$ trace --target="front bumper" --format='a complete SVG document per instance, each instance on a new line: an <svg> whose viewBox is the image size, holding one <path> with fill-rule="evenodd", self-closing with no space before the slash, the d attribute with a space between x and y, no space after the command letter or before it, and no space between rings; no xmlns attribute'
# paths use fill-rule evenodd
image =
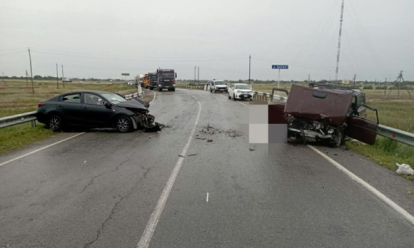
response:
<svg viewBox="0 0 414 248"><path fill-rule="evenodd" d="M238 99L252 99L253 95L250 93L238 93L234 95L236 96L235 97Z"/></svg>
<svg viewBox="0 0 414 248"><path fill-rule="evenodd" d="M214 90L216 91L227 92L228 89L226 87L224 88L215 88Z"/></svg>

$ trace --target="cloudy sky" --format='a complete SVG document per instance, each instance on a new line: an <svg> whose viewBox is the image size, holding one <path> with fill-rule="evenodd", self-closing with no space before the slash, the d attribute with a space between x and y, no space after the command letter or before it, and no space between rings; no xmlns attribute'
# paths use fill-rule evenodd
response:
<svg viewBox="0 0 414 248"><path fill-rule="evenodd" d="M288 64L290 69L281 71L281 80L305 80L309 74L312 80L335 79L335 73L341 5L342 0L211 0L206 1L184 0L135 0L131 1L57 0L0 0L0 72L10 76L24 76L25 70L29 70L28 46L32 51L33 71L35 75L56 75L56 63L64 66L65 77L121 78L121 73L125 72L136 75L152 71L159 67L176 69L179 79L194 79L194 67L200 67L200 79L248 79L249 54L252 58L251 79L277 79L277 71L271 69L271 64ZM414 0L379 1L375 0L345 0L345 5L339 79L352 79L355 73L358 80L394 80L402 69L406 80L414 80L414 31Z"/></svg>

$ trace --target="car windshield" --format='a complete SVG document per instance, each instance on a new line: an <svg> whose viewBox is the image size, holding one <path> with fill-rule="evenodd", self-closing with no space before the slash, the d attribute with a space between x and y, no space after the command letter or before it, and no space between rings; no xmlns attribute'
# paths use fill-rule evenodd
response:
<svg viewBox="0 0 414 248"><path fill-rule="evenodd" d="M250 89L250 86L248 85L235 85L235 89Z"/></svg>
<svg viewBox="0 0 414 248"><path fill-rule="evenodd" d="M103 97L107 99L110 103L115 104L116 104L127 101L127 100L119 95L112 93L105 93L101 95L103 96Z"/></svg>
<svg viewBox="0 0 414 248"><path fill-rule="evenodd" d="M159 74L161 78L174 78L174 73L161 73Z"/></svg>
<svg viewBox="0 0 414 248"><path fill-rule="evenodd" d="M216 85L225 85L227 84L223 81L217 81L213 83Z"/></svg>

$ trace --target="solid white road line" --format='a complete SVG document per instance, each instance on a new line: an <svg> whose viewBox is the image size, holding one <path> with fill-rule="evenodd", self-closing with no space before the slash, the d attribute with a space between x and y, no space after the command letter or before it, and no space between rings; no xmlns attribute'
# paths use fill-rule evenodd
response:
<svg viewBox="0 0 414 248"><path fill-rule="evenodd" d="M185 145L169 178L164 189L163 190L155 208L151 215L146 227L136 248L147 248L149 245L158 222L166 203L177 176L183 163L183 162L192 140L201 115L201 103L193 95L192 97L197 100L199 107L198 113L192 130L186 144Z"/></svg>
<svg viewBox="0 0 414 248"><path fill-rule="evenodd" d="M207 191L206 202L208 202L209 198L209 193Z"/></svg>
<svg viewBox="0 0 414 248"><path fill-rule="evenodd" d="M149 102L150 104L155 100L156 96L156 93L157 92L153 91L154 95L153 99Z"/></svg>
<svg viewBox="0 0 414 248"><path fill-rule="evenodd" d="M28 153L26 154L15 158L7 161L0 164L0 166L2 166L9 163L19 159L35 153L37 152L45 149L58 144L71 139L81 135L85 133L86 132L81 132L83 133L80 133L65 139L54 143L46 146L42 148L36 150Z"/></svg>
<svg viewBox="0 0 414 248"><path fill-rule="evenodd" d="M325 154L314 147L310 145L307 146L324 158L338 169L343 172L347 175L353 180L355 181L368 190L400 214L406 219L413 225L414 225L414 217L409 213L379 191L363 180L357 176L337 162Z"/></svg>

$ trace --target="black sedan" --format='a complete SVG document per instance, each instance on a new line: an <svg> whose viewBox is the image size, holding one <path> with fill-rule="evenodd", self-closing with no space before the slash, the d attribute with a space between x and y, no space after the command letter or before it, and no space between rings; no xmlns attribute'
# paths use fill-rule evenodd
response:
<svg viewBox="0 0 414 248"><path fill-rule="evenodd" d="M127 100L118 94L102 91L76 91L62 94L46 101L38 102L37 118L39 122L43 123L54 131L60 131L66 127L71 126L78 126L94 128L108 127L115 128L120 132L128 132L140 128L150 129L154 127L154 116L150 115L145 103L136 99Z"/></svg>

